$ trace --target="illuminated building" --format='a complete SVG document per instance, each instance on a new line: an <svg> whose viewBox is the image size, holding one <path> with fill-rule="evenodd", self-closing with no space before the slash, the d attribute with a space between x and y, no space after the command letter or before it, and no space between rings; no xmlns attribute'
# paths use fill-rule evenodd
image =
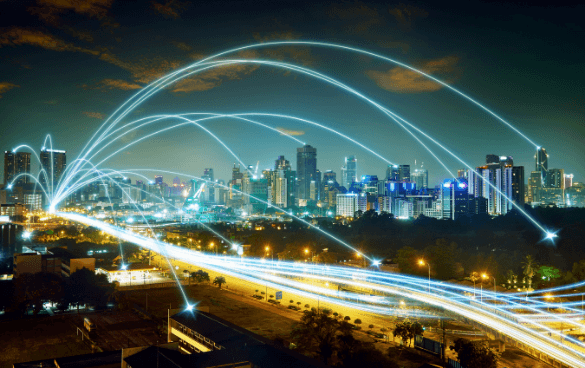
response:
<svg viewBox="0 0 585 368"><path fill-rule="evenodd" d="M441 195L442 213L443 219L448 219L455 220L462 216L465 216L469 214L469 199L468 184L467 180L463 178L456 179L447 179L443 182L441 190Z"/></svg>
<svg viewBox="0 0 585 368"><path fill-rule="evenodd" d="M32 181L30 177L25 175L20 177L15 181L13 182L15 177L21 174L30 174L30 161L31 153L25 152L17 152L5 151L4 162L4 184L7 185L11 183L15 186L23 185Z"/></svg>
<svg viewBox="0 0 585 368"><path fill-rule="evenodd" d="M418 190L424 190L428 189L428 170L420 168L421 169L415 169L414 171L411 175L411 181L415 183ZM461 177L461 175L458 176Z"/></svg>
<svg viewBox="0 0 585 368"><path fill-rule="evenodd" d="M357 160L355 155L351 155L345 158L345 164L342 169L342 185L349 189L352 183L357 181Z"/></svg>
<svg viewBox="0 0 585 368"><path fill-rule="evenodd" d="M24 203L26 208L31 211L41 210L42 209L43 199L43 195L39 193L25 193L24 196Z"/></svg>
<svg viewBox="0 0 585 368"><path fill-rule="evenodd" d="M349 217L353 218L358 210L358 193L347 193L343 194L339 193L336 196L336 215L338 216Z"/></svg>
<svg viewBox="0 0 585 368"><path fill-rule="evenodd" d="M317 180L317 149L309 145L305 145L304 147L297 148L297 194L296 198L299 202L301 204L310 199L310 191L311 181Z"/></svg>
<svg viewBox="0 0 585 368"><path fill-rule="evenodd" d="M512 166L512 201L522 208L524 207L525 201L525 191L524 166Z"/></svg>
<svg viewBox="0 0 585 368"><path fill-rule="evenodd" d="M486 156L486 165L478 168L474 171L468 171L469 194L473 198L484 197L487 201L487 212L492 215L504 215L513 209L513 200L521 207L524 202L524 172L523 167L513 167L513 158L509 156L500 156L491 154ZM477 210L482 212L482 206Z"/></svg>
<svg viewBox="0 0 585 368"><path fill-rule="evenodd" d="M39 178L40 183L49 187L56 186L66 168L66 151L60 150L48 149L43 147L40 153L40 159L41 169L45 170L47 176L41 174ZM49 182L48 184L46 178L48 178Z"/></svg>
<svg viewBox="0 0 585 368"><path fill-rule="evenodd" d="M535 171L540 172L540 179L541 187L544 187L546 183L546 179L548 170L548 155L545 149L540 146L537 150L535 157Z"/></svg>
<svg viewBox="0 0 585 368"><path fill-rule="evenodd" d="M542 181L541 175L543 174L539 171L532 171L529 178L528 183L528 188L527 199L528 203L533 204L540 202L540 191L542 188Z"/></svg>
<svg viewBox="0 0 585 368"><path fill-rule="evenodd" d="M201 196L201 200L205 203L215 203L215 189L214 172L212 168L205 168L202 178L206 181L206 184L202 191Z"/></svg>
<svg viewBox="0 0 585 368"><path fill-rule="evenodd" d="M566 189L570 188L573 184L573 180L574 176L573 174L566 174L564 175L565 181L565 189Z"/></svg>
<svg viewBox="0 0 585 368"><path fill-rule="evenodd" d="M154 184L157 185L162 185L163 183L163 176L161 175L155 175L154 180Z"/></svg>

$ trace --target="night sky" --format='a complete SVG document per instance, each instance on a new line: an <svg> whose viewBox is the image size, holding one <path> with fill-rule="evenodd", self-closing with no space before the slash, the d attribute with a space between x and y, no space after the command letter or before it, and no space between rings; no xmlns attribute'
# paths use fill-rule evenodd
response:
<svg viewBox="0 0 585 368"><path fill-rule="evenodd" d="M585 6L532 7L491 2L457 4L415 2L313 2L275 1L231 2L88 0L44 0L30 1L0 0L0 149L7 150L25 142L39 149L46 134L52 134L55 148L67 150L70 162L100 125L120 105L142 87L171 71L223 50L262 41L291 39L334 42L367 49L421 68L475 98L509 121L536 143L546 148L550 156L548 168L563 168L583 182L585 171L585 77L584 19ZM449 175L436 160L407 133L370 105L334 87L308 77L267 66L242 65L209 71L169 87L138 107L125 121L162 113L213 112L217 113L260 112L288 114L322 123L360 141L394 163L415 165L425 162L431 187ZM516 165L525 165L527 178L534 167L534 147L491 116L446 89L386 62L342 51L307 46L266 47L235 56L279 60L306 66L343 81L426 131L474 167L485 163L485 154L512 155ZM172 130L124 150L102 166L112 168L157 168L201 175L205 167L213 167L217 178L228 179L235 159L203 131L193 127ZM297 143L281 135L236 121L224 119L206 123L245 162L263 169L273 166L278 155L284 155L295 166ZM358 159L358 175L369 174L384 175L387 163L324 130L283 119L257 118L262 122L289 131L318 150L318 169L337 171L339 182L344 156L355 154ZM463 167L436 147L431 147L452 171ZM153 131L142 128L135 138ZM105 151L128 143L126 138ZM170 184L172 175L165 175L165 181Z"/></svg>

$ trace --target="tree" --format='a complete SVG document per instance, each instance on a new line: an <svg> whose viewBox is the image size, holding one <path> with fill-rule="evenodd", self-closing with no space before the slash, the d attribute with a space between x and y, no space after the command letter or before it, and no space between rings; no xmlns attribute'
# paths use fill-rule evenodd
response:
<svg viewBox="0 0 585 368"><path fill-rule="evenodd" d="M194 279L199 283L205 281L209 282L210 280L208 273L202 270L197 270L199 271L194 272L191 274Z"/></svg>
<svg viewBox="0 0 585 368"><path fill-rule="evenodd" d="M339 337L344 336L351 335L351 325L339 318L332 317L330 310L323 310L320 314L315 311L305 311L299 323L295 323L291 336L297 345L299 349L312 352L322 359L325 364L329 362L331 358L341 347Z"/></svg>
<svg viewBox="0 0 585 368"><path fill-rule="evenodd" d="M551 281L551 279L555 279L560 277L560 270L552 266L540 266L537 271L537 272L543 280Z"/></svg>
<svg viewBox="0 0 585 368"><path fill-rule="evenodd" d="M223 284L227 283L226 282L225 278L223 276L219 276L215 278L213 282L214 285L218 285L219 289L221 289Z"/></svg>
<svg viewBox="0 0 585 368"><path fill-rule="evenodd" d="M399 266L401 273L415 274L420 273L420 270L416 269L417 260L420 258L419 252L413 248L409 246L404 247L399 249L397 253L396 261Z"/></svg>
<svg viewBox="0 0 585 368"><path fill-rule="evenodd" d="M532 278L534 275L536 267L536 263L532 257L531 255L527 255L525 259L522 264L522 268L523 272L527 279L528 283L528 288L530 289L532 285Z"/></svg>
<svg viewBox="0 0 585 368"><path fill-rule="evenodd" d="M397 368L398 364L387 355L378 349L371 343L366 343L359 341L354 348L349 350L349 352L342 360L344 368L360 368L364 367L373 368Z"/></svg>
<svg viewBox="0 0 585 368"><path fill-rule="evenodd" d="M358 329L361 329L361 326L360 326L362 323L361 319L355 319L354 323L358 326Z"/></svg>
<svg viewBox="0 0 585 368"><path fill-rule="evenodd" d="M345 316L344 319L344 321L348 322L351 321L351 317L347 316Z"/></svg>
<svg viewBox="0 0 585 368"><path fill-rule="evenodd" d="M374 328L374 325L372 324L371 323L368 327L370 331Z"/></svg>
<svg viewBox="0 0 585 368"><path fill-rule="evenodd" d="M450 349L455 351L462 366L478 368L496 368L497 366L498 356L482 342L473 342L462 338L456 339L453 346L450 346Z"/></svg>
<svg viewBox="0 0 585 368"><path fill-rule="evenodd" d="M399 336L402 338L403 342L407 342L407 346L410 346L412 339L417 335L423 335L424 331L422 325L417 322L412 323L407 321L400 323L396 324L396 326L393 332L393 336Z"/></svg>

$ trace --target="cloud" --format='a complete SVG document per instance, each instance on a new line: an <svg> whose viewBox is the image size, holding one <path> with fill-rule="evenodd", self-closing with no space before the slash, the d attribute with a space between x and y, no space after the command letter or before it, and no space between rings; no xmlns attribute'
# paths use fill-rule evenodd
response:
<svg viewBox="0 0 585 368"><path fill-rule="evenodd" d="M184 2L173 0L169 0L162 4L154 1L153 0L151 4L153 9L167 18L173 18L175 19L180 18L180 14L190 5L190 2Z"/></svg>
<svg viewBox="0 0 585 368"><path fill-rule="evenodd" d="M345 28L349 33L358 34L362 34L368 32L373 26L381 24L383 20L377 9L369 7L363 3L359 2L356 2L350 6L337 4L328 11L328 15L332 18L342 20L347 22Z"/></svg>
<svg viewBox="0 0 585 368"><path fill-rule="evenodd" d="M35 30L15 27L7 30L0 35L0 47L7 46L11 46L28 45L40 47L55 51L63 51L80 52L93 55L99 55L99 51L89 49L77 46L66 42L52 35Z"/></svg>
<svg viewBox="0 0 585 368"><path fill-rule="evenodd" d="M99 88L117 89L124 90L131 90L138 89L142 88L142 86L138 84L129 82L123 80L117 79L105 79L99 82Z"/></svg>
<svg viewBox="0 0 585 368"><path fill-rule="evenodd" d="M297 45L292 46L272 47L262 50L262 53L267 55L272 59L283 61L288 60L293 60L301 63L305 65L310 65L315 62L315 58L311 53L310 48ZM261 36L259 32L253 34L254 39L260 42L264 42L284 40L293 40L301 38L301 34L291 31L282 31L280 32L274 32Z"/></svg>
<svg viewBox="0 0 585 368"><path fill-rule="evenodd" d="M282 133L287 135L296 136L300 136L305 134L305 132L303 131L291 130L281 127L277 127L276 129Z"/></svg>
<svg viewBox="0 0 585 368"><path fill-rule="evenodd" d="M385 40L380 40L376 42L378 46L385 48L400 48L402 52L402 53L406 54L410 50L410 46L408 43L399 41Z"/></svg>
<svg viewBox="0 0 585 368"><path fill-rule="evenodd" d="M385 72L375 71L366 71L368 77L375 81L378 86L389 91L401 93L413 93L430 92L440 90L443 86L414 71L400 67L395 67ZM448 56L443 58L427 61L423 63L418 68L426 73L434 76L452 73L456 68L459 58L455 56ZM449 80L446 80L446 83L453 83Z"/></svg>
<svg viewBox="0 0 585 368"><path fill-rule="evenodd" d="M242 78L242 76L249 75L260 66L256 64L232 64L225 66L214 68L190 78L184 79L171 86L172 92L181 93L197 92L211 89L220 86L224 80L238 80ZM246 50L239 53L235 58L240 59L252 59L258 57L258 53L255 51Z"/></svg>
<svg viewBox="0 0 585 368"><path fill-rule="evenodd" d="M2 98L2 94L3 94L14 88L17 88L21 86L8 82L0 82L0 98Z"/></svg>
<svg viewBox="0 0 585 368"><path fill-rule="evenodd" d="M65 13L72 12L102 21L102 27L117 28L119 25L112 18L108 16L108 12L114 0L37 0L36 5L28 8L29 12L37 16L44 22L59 27L63 22L60 16Z"/></svg>
<svg viewBox="0 0 585 368"><path fill-rule="evenodd" d="M173 45L174 45L179 49L183 51L189 51L193 48L187 44L183 42L172 41Z"/></svg>
<svg viewBox="0 0 585 368"><path fill-rule="evenodd" d="M401 3L397 7L389 9L389 13L395 17L399 24L399 25L409 30L412 26L413 21L417 18L424 18L428 16L428 12L423 9L410 5L406 5Z"/></svg>
<svg viewBox="0 0 585 368"><path fill-rule="evenodd" d="M37 4L42 7L50 8L58 12L73 11L76 13L81 14L100 19L106 17L109 9L114 1L112 0L37 0Z"/></svg>
<svg viewBox="0 0 585 368"><path fill-rule="evenodd" d="M104 114L97 112L90 112L84 111L81 113L89 117L102 120L105 119L106 116Z"/></svg>

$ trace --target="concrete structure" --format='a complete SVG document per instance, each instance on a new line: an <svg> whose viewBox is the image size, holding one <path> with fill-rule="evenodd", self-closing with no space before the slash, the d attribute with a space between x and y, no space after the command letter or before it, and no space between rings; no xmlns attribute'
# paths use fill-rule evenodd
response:
<svg viewBox="0 0 585 368"><path fill-rule="evenodd" d="M52 248L48 251L50 252L61 260L61 272L62 276L69 277L73 273L80 269L85 268L95 273L95 263L96 259L92 257L82 257L71 252L65 249L57 247L58 248Z"/></svg>
<svg viewBox="0 0 585 368"><path fill-rule="evenodd" d="M15 278L25 273L30 273L47 272L61 275L61 260L50 252L44 251L32 251L30 252L13 254L13 273Z"/></svg>
<svg viewBox="0 0 585 368"><path fill-rule="evenodd" d="M181 367L279 367L287 368L300 367L326 367L322 363L284 347L275 345L274 342L206 312L200 311L184 311L169 317L168 326L168 343L179 342L179 350L188 355L188 365L182 364L177 357L174 366ZM129 366L135 367L130 361L126 359ZM137 368L145 365L136 365Z"/></svg>
<svg viewBox="0 0 585 368"><path fill-rule="evenodd" d="M133 282L139 283L144 282L152 277L151 273L159 270L157 267L138 263L131 263L123 267L119 266L101 267L96 270L97 273L104 274L108 277L108 281L112 282L116 281L122 283L127 283L131 284Z"/></svg>

